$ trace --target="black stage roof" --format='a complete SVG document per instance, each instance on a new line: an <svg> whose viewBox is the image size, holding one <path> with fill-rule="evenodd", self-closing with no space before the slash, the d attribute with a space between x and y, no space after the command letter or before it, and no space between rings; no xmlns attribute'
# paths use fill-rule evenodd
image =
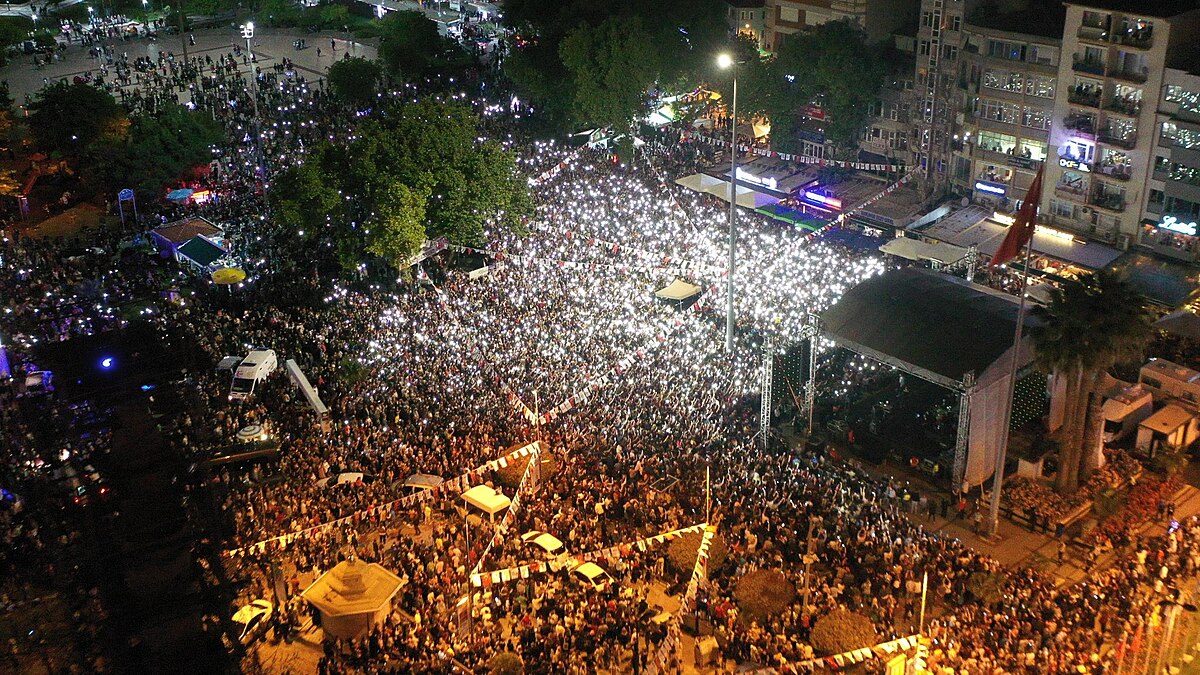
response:
<svg viewBox="0 0 1200 675"><path fill-rule="evenodd" d="M973 371L977 380L1011 347L1018 309L1016 298L947 275L910 267L888 272L855 286L821 316L824 335L840 345L948 387L959 388L965 374ZM1027 315L1026 328L1035 322Z"/></svg>

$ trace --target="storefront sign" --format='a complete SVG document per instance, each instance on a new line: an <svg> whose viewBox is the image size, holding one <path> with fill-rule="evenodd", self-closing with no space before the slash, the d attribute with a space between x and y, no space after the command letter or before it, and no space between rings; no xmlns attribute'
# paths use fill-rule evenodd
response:
<svg viewBox="0 0 1200 675"><path fill-rule="evenodd" d="M1002 186L982 181L977 181L974 186L976 190L996 195L1002 196L1006 194L1006 189Z"/></svg>
<svg viewBox="0 0 1200 675"><path fill-rule="evenodd" d="M1198 229L1198 223L1194 221L1190 222L1180 222L1177 217L1168 215L1163 217L1162 221L1157 224L1159 228L1191 236L1196 236Z"/></svg>
<svg viewBox="0 0 1200 675"><path fill-rule="evenodd" d="M1031 158L1010 156L1007 161L1009 165L1031 170L1035 168L1036 160Z"/></svg>
<svg viewBox="0 0 1200 675"><path fill-rule="evenodd" d="M773 190L777 190L777 182L775 178L771 177L762 177L751 174L739 167L736 171L736 175L738 180L763 186Z"/></svg>
<svg viewBox="0 0 1200 675"><path fill-rule="evenodd" d="M842 201L836 198L827 196L813 191L804 191L804 197L805 199L835 210L842 210Z"/></svg>
<svg viewBox="0 0 1200 675"><path fill-rule="evenodd" d="M1091 170L1088 164L1068 157L1059 157L1059 163L1060 167L1070 169L1077 170L1083 172L1090 172Z"/></svg>

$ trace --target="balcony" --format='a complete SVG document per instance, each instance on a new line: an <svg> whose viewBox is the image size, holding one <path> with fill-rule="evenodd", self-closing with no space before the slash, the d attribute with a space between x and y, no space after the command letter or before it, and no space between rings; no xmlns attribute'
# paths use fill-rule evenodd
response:
<svg viewBox="0 0 1200 675"><path fill-rule="evenodd" d="M1062 119L1064 127L1073 131L1095 137L1096 133L1096 121L1093 116L1085 115L1070 115Z"/></svg>
<svg viewBox="0 0 1200 675"><path fill-rule="evenodd" d="M1099 133L1097 138L1100 142L1130 150L1135 149L1137 136L1136 131L1125 135L1118 135L1118 132L1110 128L1106 128Z"/></svg>
<svg viewBox="0 0 1200 675"><path fill-rule="evenodd" d="M1141 100L1114 97L1103 109L1131 117L1135 117L1140 114L1141 106Z"/></svg>
<svg viewBox="0 0 1200 675"><path fill-rule="evenodd" d="M1065 196L1073 198L1077 201L1084 199L1088 194L1085 186L1081 184L1059 183L1055 185L1055 193L1059 196Z"/></svg>
<svg viewBox="0 0 1200 675"><path fill-rule="evenodd" d="M1108 42L1108 25L1092 25L1085 23L1080 26L1077 32L1077 38L1094 42Z"/></svg>
<svg viewBox="0 0 1200 675"><path fill-rule="evenodd" d="M1084 90L1081 88L1073 88L1069 90L1068 99L1070 103L1078 105L1096 108L1100 107L1101 98L1099 89Z"/></svg>
<svg viewBox="0 0 1200 675"><path fill-rule="evenodd" d="M1143 66L1139 68L1130 67L1124 68L1113 68L1108 72L1108 76L1113 78L1140 84L1147 82L1149 72L1147 67Z"/></svg>
<svg viewBox="0 0 1200 675"><path fill-rule="evenodd" d="M1129 46L1141 49L1150 49L1153 45L1153 27L1139 29L1135 28L1128 29L1124 32L1119 32L1116 36L1116 40L1120 45Z"/></svg>
<svg viewBox="0 0 1200 675"><path fill-rule="evenodd" d="M1103 191L1094 191L1088 199L1089 204L1111 211L1118 212L1123 212L1125 209L1125 200L1123 195L1115 193L1107 193Z"/></svg>
<svg viewBox="0 0 1200 675"><path fill-rule="evenodd" d="M1127 164L1117 165L1104 165L1100 163L1094 163L1092 166L1092 172L1105 177L1125 181L1131 180L1132 172L1131 166Z"/></svg>
<svg viewBox="0 0 1200 675"><path fill-rule="evenodd" d="M1103 62L1096 60L1084 59L1077 54L1073 56L1072 70L1095 75L1104 75L1105 67Z"/></svg>

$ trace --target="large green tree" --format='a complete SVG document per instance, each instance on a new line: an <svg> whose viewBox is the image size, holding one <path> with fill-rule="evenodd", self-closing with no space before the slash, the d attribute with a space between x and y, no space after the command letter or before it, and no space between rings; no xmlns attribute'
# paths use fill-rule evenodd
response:
<svg viewBox="0 0 1200 675"><path fill-rule="evenodd" d="M92 143L84 150L81 160L84 176L98 190L109 194L125 187L134 187L143 195L157 196L174 182L188 175L194 168L206 165L212 160L212 147L222 139L222 129L206 115L188 110L178 105L163 106L155 114L145 113L134 116L124 137L105 135Z"/></svg>
<svg viewBox="0 0 1200 675"><path fill-rule="evenodd" d="M357 263L356 255L366 252L394 264L416 252L424 238L444 236L456 243L479 244L488 231L523 232L523 219L534 210L526 179L516 171L514 155L494 140L479 140L479 118L464 105L427 99L414 103L395 104L385 115L360 123L354 130L355 141L340 146L326 144L315 150L301 166L286 169L273 179L269 194L275 218L292 226L316 232L328 230L337 243L338 256L346 267Z"/></svg>
<svg viewBox="0 0 1200 675"><path fill-rule="evenodd" d="M329 67L327 79L335 95L345 101L358 105L370 103L376 99L378 92L378 85L382 75L382 68L377 62L358 57L340 59Z"/></svg>
<svg viewBox="0 0 1200 675"><path fill-rule="evenodd" d="M628 124L634 112L642 108L649 98L648 91L658 75L657 55L651 46L652 36L646 31L640 18L635 17L613 17L594 27L583 25L575 29L561 42L559 50L562 62L573 79L573 107L576 123L602 127L615 126L619 128Z"/></svg>
<svg viewBox="0 0 1200 675"><path fill-rule="evenodd" d="M505 69L523 97L530 99L553 121L563 127L623 125L644 111L641 105L651 88L679 91L691 87L711 76L713 57L728 43L724 4L718 0L659 0L653 3L635 0L509 0L505 5L505 21L516 30L510 55L505 59ZM598 100L607 95L611 100Z"/></svg>
<svg viewBox="0 0 1200 675"><path fill-rule="evenodd" d="M434 61L447 47L446 42L439 33L436 23L418 11L399 11L388 13L379 23L380 38L379 57L390 76L400 79L413 79L424 75L430 68Z"/></svg>
<svg viewBox="0 0 1200 675"><path fill-rule="evenodd" d="M1060 430L1060 453L1056 489L1060 494L1070 494L1099 466L1101 455L1103 386L1106 372L1116 365L1137 361L1152 333L1152 317L1143 299L1122 276L1112 271L1101 271L1052 290L1049 305L1034 307L1032 314L1039 322L1031 328L1038 364L1061 381L1065 390L1063 426Z"/></svg>
<svg viewBox="0 0 1200 675"><path fill-rule="evenodd" d="M40 91L30 106L30 129L38 148L48 152L57 152L70 157L81 156L92 143L100 140L119 141L127 137L130 123L124 111L111 95L91 85L56 83Z"/></svg>

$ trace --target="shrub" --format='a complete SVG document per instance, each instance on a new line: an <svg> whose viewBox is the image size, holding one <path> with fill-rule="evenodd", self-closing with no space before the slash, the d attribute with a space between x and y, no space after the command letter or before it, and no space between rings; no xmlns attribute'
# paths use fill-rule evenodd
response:
<svg viewBox="0 0 1200 675"><path fill-rule="evenodd" d="M739 610L749 619L755 619L762 621L768 617L782 612L796 597L796 588L781 571L770 569L760 569L745 575L737 583L734 594Z"/></svg>
<svg viewBox="0 0 1200 675"><path fill-rule="evenodd" d="M492 657L489 663L489 671L490 675L522 675L524 671L523 663L519 655L512 652L501 652Z"/></svg>
<svg viewBox="0 0 1200 675"><path fill-rule="evenodd" d="M532 456L520 458L509 463L507 467L498 469L496 473L496 480L498 484L515 490L518 486ZM557 472L558 464L557 457L551 452L544 451L540 453L540 457L543 462L540 467L539 483L545 483Z"/></svg>
<svg viewBox="0 0 1200 675"><path fill-rule="evenodd" d="M818 654L828 656L875 645L879 638L870 619L865 616L842 608L839 608L817 619L811 632L811 645Z"/></svg>
<svg viewBox="0 0 1200 675"><path fill-rule="evenodd" d="M692 532L677 538L670 542L668 549L668 558L674 570L681 574L686 576L690 575L694 567L698 553L699 546L703 536L703 532ZM715 534L709 549L708 572L710 576L723 565L728 556L729 550L724 538L719 534Z"/></svg>

